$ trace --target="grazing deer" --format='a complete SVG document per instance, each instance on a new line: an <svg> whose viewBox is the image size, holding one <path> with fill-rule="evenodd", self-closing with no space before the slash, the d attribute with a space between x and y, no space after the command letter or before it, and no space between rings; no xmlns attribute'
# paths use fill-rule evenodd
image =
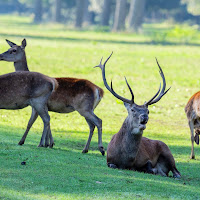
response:
<svg viewBox="0 0 200 200"><path fill-rule="evenodd" d="M194 142L195 140L196 144L199 144L199 140L200 126L200 91L196 93L195 93L189 100L186 106L185 107L185 112L187 116L189 126L191 135L191 143L192 145L191 150L191 154L190 158L193 159L195 159L194 146ZM195 137L194 134L194 129L195 131Z"/></svg>
<svg viewBox="0 0 200 200"><path fill-rule="evenodd" d="M46 147L48 146L53 147L54 142L51 134L50 125L50 117L48 114L47 101L50 96L54 90L58 87L57 81L55 79L36 72L16 72L7 74L0 76L0 109L7 109L12 110L25 108L29 105L32 107L33 113L37 113L42 119L44 124L44 128L39 147ZM50 138L50 145L49 142L49 136Z"/></svg>
<svg viewBox="0 0 200 200"><path fill-rule="evenodd" d="M103 156L105 153L102 143L102 120L94 114L94 110L101 100L103 96L103 90L88 80L84 79L70 78L55 78L59 85L57 90L51 96L48 101L48 110L51 111L61 113L69 113L74 111L78 111L80 115L84 117L89 126L90 130L89 137L87 142L82 152L83 153L87 153L88 151L95 127L97 127L98 131L98 147ZM5 41L9 44L11 48L7 51L1 54L0 55L0 60L14 62L15 71L29 71L26 58L25 50L26 44L25 38L20 46L19 46L12 42L8 40ZM19 143L19 145L23 145L30 129L33 124L37 118L37 113L33 112L28 124L27 128L22 138Z"/></svg>
<svg viewBox="0 0 200 200"><path fill-rule="evenodd" d="M142 136L144 130L148 121L148 117L149 113L148 106L156 103L167 93L170 88L165 91L166 84L165 79L163 72L161 68L157 62L163 82L163 86L161 92L160 91L161 85L158 91L150 100L146 102L142 105L137 105L134 101L134 95L125 77L125 79L128 87L132 96L131 100L122 97L116 93L113 89L111 80L111 88L107 83L105 75L105 66L112 54L111 54L102 66L102 59L97 67L101 67L102 73L103 81L106 88L118 99L124 102L124 104L128 112L128 116L125 120L121 128L118 133L113 136L108 146L107 151L107 161L108 167L115 168L135 170L146 172L146 173L159 174L163 176L168 176L169 171L172 171L174 177L181 177L180 173L176 168L174 159L167 145L161 141L155 140L151 140Z"/></svg>

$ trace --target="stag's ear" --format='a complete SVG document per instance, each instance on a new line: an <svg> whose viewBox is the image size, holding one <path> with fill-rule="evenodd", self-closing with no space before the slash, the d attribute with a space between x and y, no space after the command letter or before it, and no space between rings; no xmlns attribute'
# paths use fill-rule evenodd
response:
<svg viewBox="0 0 200 200"><path fill-rule="evenodd" d="M16 44L6 39L6 41L9 45L11 47L15 46Z"/></svg>
<svg viewBox="0 0 200 200"><path fill-rule="evenodd" d="M24 38L22 42L21 47L24 49L26 47L27 43L26 44L26 39Z"/></svg>
<svg viewBox="0 0 200 200"><path fill-rule="evenodd" d="M130 104L125 102L124 101L124 105L128 111L130 108Z"/></svg>

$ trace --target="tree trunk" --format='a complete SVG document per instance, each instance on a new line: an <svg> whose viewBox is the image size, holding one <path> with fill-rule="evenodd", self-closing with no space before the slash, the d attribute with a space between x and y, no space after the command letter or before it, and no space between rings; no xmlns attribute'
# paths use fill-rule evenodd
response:
<svg viewBox="0 0 200 200"><path fill-rule="evenodd" d="M61 15L61 0L54 0L53 5L53 21L57 22L61 22L61 18L62 20Z"/></svg>
<svg viewBox="0 0 200 200"><path fill-rule="evenodd" d="M34 11L35 15L34 18L34 22L37 23L42 21L42 0L35 0Z"/></svg>
<svg viewBox="0 0 200 200"><path fill-rule="evenodd" d="M85 0L76 0L76 16L75 27L77 28L81 28L82 26L84 14L85 2Z"/></svg>
<svg viewBox="0 0 200 200"><path fill-rule="evenodd" d="M145 4L146 0L131 0L129 15L128 21L129 29L129 30L133 30L137 32L141 25L143 21L144 14L145 8Z"/></svg>
<svg viewBox="0 0 200 200"><path fill-rule="evenodd" d="M126 6L127 0L117 0L115 12L114 22L113 29L114 31L123 30L125 27L126 10Z"/></svg>
<svg viewBox="0 0 200 200"><path fill-rule="evenodd" d="M109 22L111 11L112 0L104 0L103 9L101 19L101 25L104 26L109 26Z"/></svg>
<svg viewBox="0 0 200 200"><path fill-rule="evenodd" d="M90 13L88 9L89 4L89 0L85 0L84 7L84 9L83 13L84 11L83 18L84 25L90 25Z"/></svg>

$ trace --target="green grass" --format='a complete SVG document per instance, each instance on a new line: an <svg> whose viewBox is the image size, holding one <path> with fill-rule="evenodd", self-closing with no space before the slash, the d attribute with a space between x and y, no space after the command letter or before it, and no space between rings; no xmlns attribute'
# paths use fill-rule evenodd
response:
<svg viewBox="0 0 200 200"><path fill-rule="evenodd" d="M139 199L199 199L200 193L199 187L200 177L199 173L200 159L200 148L195 145L196 160L189 159L191 149L189 129L184 111L184 107L191 95L199 89L200 38L196 38L196 43L187 41L187 45L175 37L171 39L177 43L168 43L168 45L156 45L150 34L137 35L129 33L104 33L88 31L73 31L62 25L51 25L47 24L37 25L30 25L31 19L12 16L0 16L0 53L5 51L9 48L4 39L8 39L19 44L25 36L27 41L26 53L30 70L57 77L76 77L88 79L104 89L105 95L95 112L103 121L103 144L106 149L111 138L120 128L127 114L126 110L121 102L117 101L105 88L102 81L100 69L96 69L92 67L98 64L102 56L106 59L113 50L114 52L106 67L107 81L112 79L115 90L124 97L131 98L124 80L125 75L134 91L136 103L142 104L153 96L157 90L161 79L156 65L155 56L159 60L166 77L168 87L172 87L167 95L158 103L149 107L150 113L147 128L144 132L144 136L164 141L170 148L175 158L177 166L183 177L179 180L130 171L109 169L106 164L106 157L101 156L98 150L97 137L97 131L95 131L88 154L81 153L87 140L89 130L84 118L77 113L64 114L50 113L51 119L51 128L56 144L53 149L36 148L40 140L43 125L41 119L38 119L32 128L23 147L17 145L24 131L31 113L31 108L14 111L0 110L0 199ZM1 62L0 74L8 73L15 70L12 63ZM159 31L159 25L153 26L150 29ZM149 32L149 25L144 27L144 31ZM26 165L21 165L21 161L26 161Z"/></svg>

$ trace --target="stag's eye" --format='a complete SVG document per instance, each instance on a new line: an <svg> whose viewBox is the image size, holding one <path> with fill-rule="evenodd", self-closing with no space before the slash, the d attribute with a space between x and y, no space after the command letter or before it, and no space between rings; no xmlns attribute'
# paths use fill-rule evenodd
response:
<svg viewBox="0 0 200 200"><path fill-rule="evenodd" d="M14 54L16 51L16 49L13 49Z"/></svg>
<svg viewBox="0 0 200 200"><path fill-rule="evenodd" d="M132 107L131 111L135 113L136 112Z"/></svg>

